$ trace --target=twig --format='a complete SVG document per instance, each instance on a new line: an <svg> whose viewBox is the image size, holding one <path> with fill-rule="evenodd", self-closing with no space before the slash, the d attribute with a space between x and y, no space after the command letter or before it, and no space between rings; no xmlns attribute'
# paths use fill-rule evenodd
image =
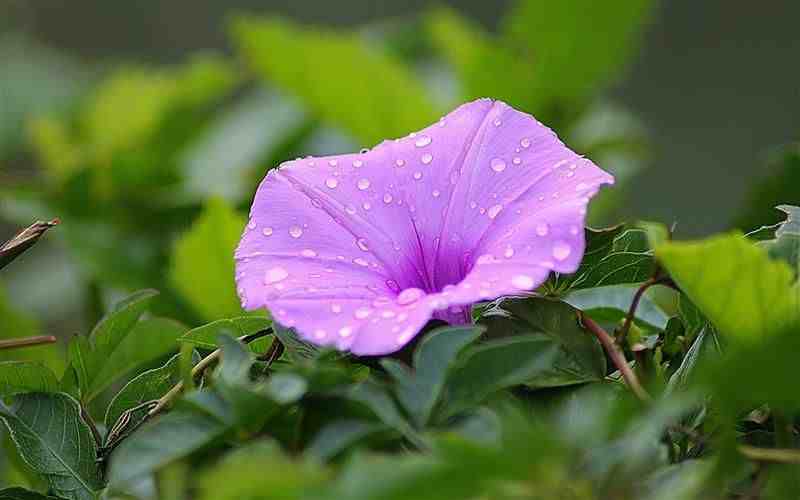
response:
<svg viewBox="0 0 800 500"><path fill-rule="evenodd" d="M796 464L800 464L800 449L774 448L763 448L747 445L741 445L737 448L743 456L753 461L771 463Z"/></svg>
<svg viewBox="0 0 800 500"><path fill-rule="evenodd" d="M48 222L38 221L23 230L6 242L0 245L0 269L2 269L35 244L42 235L49 229L60 223L59 219L54 219Z"/></svg>
<svg viewBox="0 0 800 500"><path fill-rule="evenodd" d="M16 339L0 340L0 350L7 349L11 349L54 343L58 340L53 336L32 336L30 337L20 338Z"/></svg>
<svg viewBox="0 0 800 500"><path fill-rule="evenodd" d="M163 396L157 400L153 407L149 410L145 419L147 419L159 413L166 407L182 392L184 385L183 381L179 381ZM204 372L207 368L218 360L222 353L222 349L217 349L202 359L192 368L191 373L192 378L195 378ZM238 338L239 341L247 343L267 335L271 332L271 329L265 329L250 335L246 335Z"/></svg>
<svg viewBox="0 0 800 500"><path fill-rule="evenodd" d="M620 331L618 339L622 340L626 338L633 323L640 302L646 291L651 287L655 285L660 285L673 286L671 278L665 277L659 277L660 269L656 269L654 276L643 283L636 292L634 296Z"/></svg>
<svg viewBox="0 0 800 500"><path fill-rule="evenodd" d="M102 446L102 438L93 419L89 413L81 403L80 408L80 413L82 418L89 428L98 448Z"/></svg>
<svg viewBox="0 0 800 500"><path fill-rule="evenodd" d="M608 333L588 316L579 311L578 316L580 321L590 332L596 336L616 367L620 372L626 383L638 398L643 401L650 401L651 397L640 383L636 375L630 367L626 359L614 340Z"/></svg>

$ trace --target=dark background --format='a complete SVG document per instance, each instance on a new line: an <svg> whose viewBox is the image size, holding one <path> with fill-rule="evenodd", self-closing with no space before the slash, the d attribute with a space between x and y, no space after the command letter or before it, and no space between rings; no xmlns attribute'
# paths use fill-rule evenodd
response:
<svg viewBox="0 0 800 500"><path fill-rule="evenodd" d="M637 179L638 187L624 213L631 217L676 221L683 235L704 234L726 228L749 185L765 174L764 158L770 149L797 138L800 133L800 3L796 0L663 0L647 33L635 63L612 91L616 99L633 109L649 128L654 144L652 167ZM132 1L88 0L0 0L0 29L26 32L41 42L91 62L128 60L152 62L171 62L199 48L225 48L224 21L235 10L279 14L312 23L342 26L355 25L393 17L412 16L430 2L423 0L396 1L254 0L216 1L212 0ZM491 29L508 2L480 0L447 1Z"/></svg>

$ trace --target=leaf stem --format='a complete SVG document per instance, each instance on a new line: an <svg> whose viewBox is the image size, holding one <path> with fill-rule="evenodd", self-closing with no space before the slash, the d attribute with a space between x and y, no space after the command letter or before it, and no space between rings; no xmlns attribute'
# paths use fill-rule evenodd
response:
<svg viewBox="0 0 800 500"><path fill-rule="evenodd" d="M653 277L652 277L646 281L639 287L634 296L620 331L618 338L621 340L626 338L635 318L635 315L641 300L647 290L654 285L659 285L674 286L671 279L667 277L659 277L660 269L657 269Z"/></svg>
<svg viewBox="0 0 800 500"><path fill-rule="evenodd" d="M16 339L0 340L0 350L7 349L11 349L47 344L55 343L57 340L55 336L47 335L49 336L34 336Z"/></svg>
<svg viewBox="0 0 800 500"><path fill-rule="evenodd" d="M643 401L650 401L651 397L640 383L636 375L630 367L624 355L617 345L614 339L599 325L588 316L579 311L578 316L581 322L599 341L616 367L620 372L625 382L639 399Z"/></svg>
<svg viewBox="0 0 800 500"><path fill-rule="evenodd" d="M793 464L800 464L800 450L796 449L780 448L763 448L747 445L740 445L738 448L739 452L748 459L759 462Z"/></svg>
<svg viewBox="0 0 800 500"><path fill-rule="evenodd" d="M163 396L157 400L153 407L148 412L146 418L150 418L164 410L182 391L184 387L183 381L179 381ZM191 373L192 378L196 378L221 357L222 349L217 349L202 359L192 368ZM238 340L244 343L248 343L265 336L272 331L268 328L252 334L239 337Z"/></svg>

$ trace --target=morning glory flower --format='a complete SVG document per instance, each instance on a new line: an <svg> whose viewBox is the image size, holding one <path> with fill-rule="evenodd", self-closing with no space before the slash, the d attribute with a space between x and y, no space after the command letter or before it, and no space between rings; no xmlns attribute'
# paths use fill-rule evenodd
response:
<svg viewBox="0 0 800 500"><path fill-rule="evenodd" d="M389 140L359 153L293 160L269 172L255 195L249 221L235 255L237 288L244 309L268 308L278 323L295 329L304 340L365 356L394 352L410 341L432 317L454 324L470 323L470 304L531 290L544 282L550 272L573 273L580 263L585 245L583 230L587 204L602 184L613 184L613 177L565 146L552 131L527 114L522 113L499 101L484 99L462 105L437 123L401 139Z"/></svg>

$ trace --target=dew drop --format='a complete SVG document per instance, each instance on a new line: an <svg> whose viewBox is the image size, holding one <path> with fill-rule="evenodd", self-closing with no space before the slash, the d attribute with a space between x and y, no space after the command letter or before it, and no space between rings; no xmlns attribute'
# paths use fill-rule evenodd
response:
<svg viewBox="0 0 800 500"><path fill-rule="evenodd" d="M575 173L572 171L568 171L565 176L568 178L569 178L573 177Z"/></svg>
<svg viewBox="0 0 800 500"><path fill-rule="evenodd" d="M530 147L531 143L530 139L528 138L524 138L520 141L520 145L524 148L526 148Z"/></svg>
<svg viewBox="0 0 800 500"><path fill-rule="evenodd" d="M362 167L363 166L363 162L360 160L354 160L352 163L353 167L358 168Z"/></svg>
<svg viewBox="0 0 800 500"><path fill-rule="evenodd" d="M371 313L371 309L365 307L361 307L361 308L356 309L354 313L354 317L357 319L364 319L368 317Z"/></svg>
<svg viewBox="0 0 800 500"><path fill-rule="evenodd" d="M332 304L330 308L332 313L338 314L342 312L342 308L341 305L337 304Z"/></svg>
<svg viewBox="0 0 800 500"><path fill-rule="evenodd" d="M405 164L405 160L401 159L397 159L395 162L395 163L397 166L398 167L403 167Z"/></svg>
<svg viewBox="0 0 800 500"><path fill-rule="evenodd" d="M502 123L502 121L498 118L496 118L493 122L493 123L495 127L499 127Z"/></svg>
<svg viewBox="0 0 800 500"><path fill-rule="evenodd" d="M577 191L581 191L589 187L586 183L581 182L575 186L575 190Z"/></svg>
<svg viewBox="0 0 800 500"><path fill-rule="evenodd" d="M491 160L491 166L492 170L499 173L500 172L504 171L506 167L506 162L503 160L499 158L495 158Z"/></svg>
<svg viewBox="0 0 800 500"><path fill-rule="evenodd" d="M411 304L417 301L425 295L425 292L421 289L412 287L403 290L398 294L397 299L398 304L402 305L406 305Z"/></svg>
<svg viewBox="0 0 800 500"><path fill-rule="evenodd" d="M325 182L326 186L331 189L335 189L338 185L338 180L334 178L327 178Z"/></svg>
<svg viewBox="0 0 800 500"><path fill-rule="evenodd" d="M289 274L284 268L278 267L274 267L267 271L265 277L265 284L270 284L277 283L287 278Z"/></svg>
<svg viewBox="0 0 800 500"><path fill-rule="evenodd" d="M384 193L383 199L384 203L388 204L392 202L393 200L393 198L391 194L387 193L385 195Z"/></svg>
<svg viewBox="0 0 800 500"><path fill-rule="evenodd" d="M370 182L367 178L363 178L357 181L357 188L362 191L368 189L370 186Z"/></svg>
<svg viewBox="0 0 800 500"><path fill-rule="evenodd" d="M438 190L433 190L432 195L434 198L438 198L441 194L442 193Z"/></svg>
<svg viewBox="0 0 800 500"><path fill-rule="evenodd" d="M364 259L359 257L354 259L353 258L353 263L365 267L366 267L370 264Z"/></svg>
<svg viewBox="0 0 800 500"><path fill-rule="evenodd" d="M562 241L559 241L554 244L552 252L553 256L556 260L562 261L567 258L570 254L572 249L568 244Z"/></svg>
<svg viewBox="0 0 800 500"><path fill-rule="evenodd" d="M397 343L401 345L406 343L413 337L414 333L414 329L410 327L407 327L399 336L398 334L397 340L396 338Z"/></svg>
<svg viewBox="0 0 800 500"><path fill-rule="evenodd" d="M416 171L418 172L414 172L413 177L416 180L420 180L422 177L422 172Z"/></svg>
<svg viewBox="0 0 800 500"><path fill-rule="evenodd" d="M351 205L347 205L345 208L346 213L352 215L356 213L356 208Z"/></svg>
<svg viewBox="0 0 800 500"><path fill-rule="evenodd" d="M388 319L393 317L397 314L394 311L390 310L384 310L381 314L381 315L383 318Z"/></svg>
<svg viewBox="0 0 800 500"><path fill-rule="evenodd" d="M303 233L303 229L301 227L297 226L293 226L289 228L289 233L291 237L296 239L301 237Z"/></svg>
<svg viewBox="0 0 800 500"><path fill-rule="evenodd" d="M247 226L248 228L248 229L252 230L256 228L256 223L254 221L250 221Z"/></svg>
<svg viewBox="0 0 800 500"><path fill-rule="evenodd" d="M371 209L371 203L367 202L365 202L362 204L362 208L367 211Z"/></svg>
<svg viewBox="0 0 800 500"><path fill-rule="evenodd" d="M341 328L338 332L340 336L344 338L349 337L352 333L352 328L348 326L346 326Z"/></svg>
<svg viewBox="0 0 800 500"><path fill-rule="evenodd" d="M266 227L262 230L262 234L265 236L271 236L273 233L273 229L270 227Z"/></svg>
<svg viewBox="0 0 800 500"><path fill-rule="evenodd" d="M514 253L514 250L511 246L507 247L504 253L505 258L509 258L513 257Z"/></svg>
<svg viewBox="0 0 800 500"><path fill-rule="evenodd" d="M497 205L491 206L488 210L488 216L490 219L494 219L500 213L503 208L502 205Z"/></svg>
<svg viewBox="0 0 800 500"><path fill-rule="evenodd" d="M316 331L315 329L314 335L316 339L321 340L325 338L326 337L326 333L325 331L321 329L317 329Z"/></svg>
<svg viewBox="0 0 800 500"><path fill-rule="evenodd" d="M317 252L311 249L305 249L301 251L301 255L308 258L312 258L317 256Z"/></svg>
<svg viewBox="0 0 800 500"><path fill-rule="evenodd" d="M431 138L429 136L424 135L420 137L415 141L415 145L418 147L424 147L428 145L432 142Z"/></svg>
<svg viewBox="0 0 800 500"><path fill-rule="evenodd" d="M338 165L338 161L334 159L330 160L328 161L330 162L328 162L331 167L334 167Z"/></svg>
<svg viewBox="0 0 800 500"><path fill-rule="evenodd" d="M536 226L536 234L540 236L545 236L549 233L549 228L548 224L544 223L541 223Z"/></svg>
<svg viewBox="0 0 800 500"><path fill-rule="evenodd" d="M534 281L532 277L524 274L519 274L521 275L516 275L512 278L511 282L514 287L521 289L531 289L534 285Z"/></svg>
<svg viewBox="0 0 800 500"><path fill-rule="evenodd" d="M471 201L469 205L471 209L473 209L477 208L477 203L475 201Z"/></svg>
<svg viewBox="0 0 800 500"><path fill-rule="evenodd" d="M433 159L433 157L431 154L427 153L423 155L422 154L421 161L422 163L427 165L431 163Z"/></svg>
<svg viewBox="0 0 800 500"><path fill-rule="evenodd" d="M512 159L512 163L515 165L520 165L522 161L520 157L515 157Z"/></svg>
<svg viewBox="0 0 800 500"><path fill-rule="evenodd" d="M572 226L570 229L570 233L573 235L577 235L579 232L579 228L576 226Z"/></svg>
<svg viewBox="0 0 800 500"><path fill-rule="evenodd" d="M356 241L357 246L363 251L369 251L369 248L365 239L363 238L358 238Z"/></svg>

